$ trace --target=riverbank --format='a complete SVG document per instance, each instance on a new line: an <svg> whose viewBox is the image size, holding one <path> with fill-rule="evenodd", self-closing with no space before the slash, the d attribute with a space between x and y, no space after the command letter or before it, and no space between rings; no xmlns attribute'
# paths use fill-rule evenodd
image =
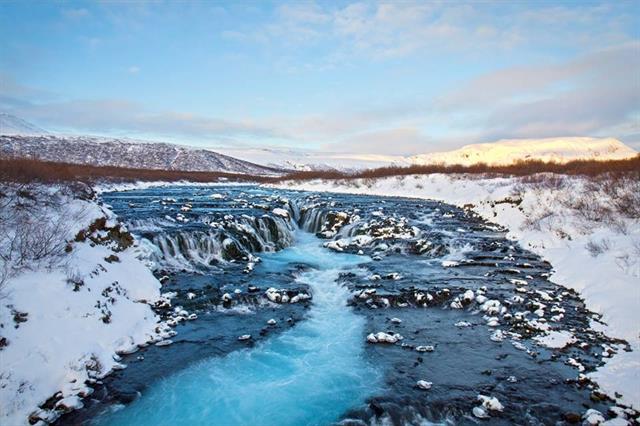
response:
<svg viewBox="0 0 640 426"><path fill-rule="evenodd" d="M594 327L602 329L611 336L628 340L633 352L620 352L590 376L609 394L625 404L640 408L640 312L637 308L640 301L640 224L633 210L639 184L637 180L615 180L602 177L591 178L557 175L535 175L531 177L517 178L433 174L390 177L377 179L290 181L276 186L288 189L433 199L469 208L489 221L505 226L509 230L507 236L550 262L555 269L551 279L558 284L579 291L590 309L602 315L603 324L594 323ZM625 196L629 205L624 205Z"/></svg>
<svg viewBox="0 0 640 426"><path fill-rule="evenodd" d="M65 186L21 185L5 185L1 188L2 232L0 243L2 250L2 285L0 289L0 322L1 326L0 365L0 423L8 425L28 424L32 422L52 421L65 412L82 407L82 399L93 391L89 385L97 382L112 371L127 367L119 362L119 353L129 353L141 345L161 339L159 321L151 306L161 298L160 284L143 262L137 259L137 247L129 233L117 223L112 212L90 197L90 192L78 192Z"/></svg>

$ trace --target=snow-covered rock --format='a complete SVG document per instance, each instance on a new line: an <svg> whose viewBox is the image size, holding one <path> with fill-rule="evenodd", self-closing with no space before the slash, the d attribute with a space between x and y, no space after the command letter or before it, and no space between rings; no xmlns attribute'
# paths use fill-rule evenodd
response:
<svg viewBox="0 0 640 426"><path fill-rule="evenodd" d="M595 426L602 423L606 420L600 411L593 409L588 409L583 416L583 425Z"/></svg>
<svg viewBox="0 0 640 426"><path fill-rule="evenodd" d="M482 402L481 403L483 407L490 411L503 411L504 407L496 397L492 397L483 395L478 395L478 400Z"/></svg>
<svg viewBox="0 0 640 426"><path fill-rule="evenodd" d="M367 337L367 342L372 343L384 343L393 344L403 339L404 338L400 334L391 332L389 333L381 332L376 333L370 333Z"/></svg>
<svg viewBox="0 0 640 426"><path fill-rule="evenodd" d="M427 390L431 389L432 385L432 382L430 382L423 380L418 380L416 384L416 387L422 390Z"/></svg>
<svg viewBox="0 0 640 426"><path fill-rule="evenodd" d="M280 208L275 208L271 211L276 215L285 218L289 218L289 213L287 210Z"/></svg>
<svg viewBox="0 0 640 426"><path fill-rule="evenodd" d="M559 349L567 346L576 342L577 340L571 332L565 330L561 331L554 331L556 330L548 332L546 335L537 336L533 338L541 345L546 347Z"/></svg>

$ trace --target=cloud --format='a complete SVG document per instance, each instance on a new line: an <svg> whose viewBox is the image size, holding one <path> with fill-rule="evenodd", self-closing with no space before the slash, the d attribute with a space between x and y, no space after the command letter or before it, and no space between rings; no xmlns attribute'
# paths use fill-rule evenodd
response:
<svg viewBox="0 0 640 426"><path fill-rule="evenodd" d="M640 65L640 42L631 42L590 53L564 62L548 64L512 67L490 72L472 79L459 87L436 100L436 107L447 110L474 107L485 108L489 105L500 104L518 97L543 95L562 85L580 85L587 90L591 86L613 83L617 85L623 84L628 86L632 85Z"/></svg>
<svg viewBox="0 0 640 426"><path fill-rule="evenodd" d="M107 100L81 100L42 102L24 101L20 103L5 101L5 96L0 90L0 107L17 115L35 121L44 126L52 126L60 129L71 130L79 133L96 132L104 134L117 133L132 134L150 134L180 138L199 139L224 139L249 136L261 138L287 137L277 129L251 120L230 120L176 111L153 111L137 103L124 100L111 99Z"/></svg>
<svg viewBox="0 0 640 426"><path fill-rule="evenodd" d="M589 90L580 89L562 92L550 97L530 102L525 102L496 110L487 118L486 125L490 132L498 137L506 135L510 137L537 137L575 135L591 135L609 127L615 126L627 120L632 113L640 109L640 87L633 88L622 85L611 85L611 87L594 87Z"/></svg>
<svg viewBox="0 0 640 426"><path fill-rule="evenodd" d="M89 10L85 8L71 8L67 9L63 9L61 14L67 18L74 19L79 19L89 17L91 14Z"/></svg>
<svg viewBox="0 0 640 426"><path fill-rule="evenodd" d="M502 68L458 82L435 98L416 98L378 103L344 105L338 110L304 111L257 119L250 117L214 117L186 112L179 107L172 111L159 111L141 104L122 99L67 99L22 85L8 76L0 74L0 107L43 125L84 132L155 135L208 143L221 142L261 141L299 147L313 147L342 152L355 151L383 154L409 154L454 148L464 143L484 142L502 138L561 136L612 136L638 143L640 108L640 41L625 42L591 51L563 61L533 61L529 64ZM347 48L375 54L401 55L424 46L425 41L411 41L415 33L402 33L426 20L433 24L417 31L456 38L459 30L453 23L473 15L473 6L449 8L445 11L436 3L413 5L407 9L390 4L355 4L329 11L312 4L302 3L280 8L274 13L289 26L261 34L268 40L278 31L299 31L300 39L310 43L313 38L325 36L318 28L328 27L353 42ZM479 38L492 39L504 35L500 26L485 23L467 27ZM246 32L228 32L228 38L244 43ZM517 19L535 22L545 18L534 14ZM137 64L123 69L134 75L142 70ZM591 24L597 17L585 17Z"/></svg>
<svg viewBox="0 0 640 426"><path fill-rule="evenodd" d="M418 128L392 128L377 131L365 132L346 137L339 142L328 144L322 148L327 151L344 152L371 153L387 155L409 155L416 154L437 149L443 146L438 141L424 134Z"/></svg>
<svg viewBox="0 0 640 426"><path fill-rule="evenodd" d="M456 126L479 129L485 139L577 135L600 135L622 137L626 134L620 125L628 121L629 117L640 110L640 81L637 74L640 69L640 43L634 42L590 53L562 63L506 68L475 78L453 91L442 96L434 102L435 114L457 116ZM603 134L607 129L616 129L616 134Z"/></svg>
<svg viewBox="0 0 640 426"><path fill-rule="evenodd" d="M531 8L520 3L506 4L502 2L429 2L407 3L379 2L359 2L337 5L330 3L319 4L309 2L280 5L268 22L223 32L223 36L246 42L259 42L268 49L278 45L284 48L321 42L333 47L318 62L332 61L336 58L349 59L353 56L383 60L404 57L418 52L432 54L439 52L444 53L489 51L493 53L497 50L507 51L526 46L538 49L570 47L585 50L621 43L633 39L629 29L633 27L636 15L632 4L610 5L574 4L569 7L541 3Z"/></svg>

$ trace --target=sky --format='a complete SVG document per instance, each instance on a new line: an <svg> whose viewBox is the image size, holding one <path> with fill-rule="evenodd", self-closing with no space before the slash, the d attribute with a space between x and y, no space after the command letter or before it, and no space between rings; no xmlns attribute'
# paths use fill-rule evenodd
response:
<svg viewBox="0 0 640 426"><path fill-rule="evenodd" d="M281 147L328 152L406 155L453 149L468 144L510 138L535 138L569 136L615 137L640 150L640 1L587 2L397 1L391 2L280 2L250 1L82 2L38 1L0 2L0 111L13 114L51 131L160 140L202 147Z"/></svg>

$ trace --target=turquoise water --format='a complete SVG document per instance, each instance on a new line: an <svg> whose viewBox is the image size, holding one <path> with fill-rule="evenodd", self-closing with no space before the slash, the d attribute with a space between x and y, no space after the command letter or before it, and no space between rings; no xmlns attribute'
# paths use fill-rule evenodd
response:
<svg viewBox="0 0 640 426"><path fill-rule="evenodd" d="M297 280L310 286L313 293L313 304L306 319L294 328L250 349L233 352L223 358L214 357L181 370L150 386L138 400L123 408L97 419L96 424L105 425L322 425L338 420L345 411L362 403L377 391L380 374L364 360L364 318L354 314L346 304L349 294L345 288L336 283L339 273L345 270L354 270L358 264L368 261L367 257L336 253L321 247L321 241L311 234L298 232L294 246L274 254L265 255L259 267L274 270L282 270L292 263L303 263L314 266L312 270L302 273Z"/></svg>

